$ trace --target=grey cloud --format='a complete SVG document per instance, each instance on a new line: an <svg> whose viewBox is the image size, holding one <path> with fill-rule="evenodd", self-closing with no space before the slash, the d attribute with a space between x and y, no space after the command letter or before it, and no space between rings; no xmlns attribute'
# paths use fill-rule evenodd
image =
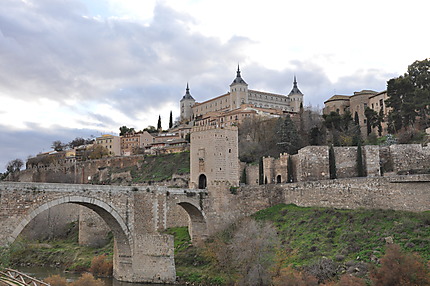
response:
<svg viewBox="0 0 430 286"><path fill-rule="evenodd" d="M88 99L111 102L128 115L157 105L166 100L178 100L183 89L175 90L197 75L205 74L209 77L226 68L232 69L231 64L246 58L240 53L241 47L252 43L248 38L235 37L223 44L217 39L190 32L187 26L195 21L188 15L179 13L162 5L156 5L153 20L148 27L136 23L115 19L100 20L82 17L85 13L84 7L72 1L62 1L54 5L52 1L38 1L35 7L30 8L22 2L9 1L0 12L0 42L8 44L0 48L0 88L26 99L41 96L60 101L67 98ZM144 102L138 102L142 97Z"/></svg>

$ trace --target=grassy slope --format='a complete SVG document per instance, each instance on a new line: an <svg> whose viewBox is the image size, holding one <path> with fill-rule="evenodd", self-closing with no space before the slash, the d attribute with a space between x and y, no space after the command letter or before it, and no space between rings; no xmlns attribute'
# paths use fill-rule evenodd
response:
<svg viewBox="0 0 430 286"><path fill-rule="evenodd" d="M152 181L159 181L166 180L171 178L173 174L184 174L189 173L190 159L190 152L180 152L182 153L177 153L154 156L147 156L143 162L142 167L134 172L132 172L133 182Z"/></svg>
<svg viewBox="0 0 430 286"><path fill-rule="evenodd" d="M265 220L272 221L277 228L287 254L286 265L292 264L299 267L313 264L322 257L327 257L341 264L350 261L357 261L370 262L370 256L379 257L383 255L386 243L385 237L392 237L394 241L410 252L418 252L426 261L430 260L430 212L417 213L386 210L341 210L329 208L308 208L282 204L257 212L253 217L258 220ZM189 245L188 241L184 239L184 235L179 235L181 243L176 246L175 252L178 275L185 280L194 282L209 281L228 281L234 274L234 270L228 274L220 271L223 267L206 255L208 252L217 250L197 249ZM210 243L205 247L211 247Z"/></svg>
<svg viewBox="0 0 430 286"><path fill-rule="evenodd" d="M367 210L363 209L353 210L343 210L327 208L306 208L282 204L260 211L253 216L257 219L270 220L275 224L284 243L294 254L290 256L289 262L298 265L308 264L316 258L324 256L336 260L344 261L358 259L369 263L372 254L378 257L383 253L386 242L385 237L392 237L395 243L400 244L405 250L419 253L425 260L430 260L430 212L417 213L388 210Z"/></svg>
<svg viewBox="0 0 430 286"><path fill-rule="evenodd" d="M114 173L120 173L130 171L133 183L140 183L157 182L171 179L174 174L178 174L180 175L189 173L190 159L190 152L179 152L181 153L164 154L153 156L145 156L145 159L141 161L140 167L136 166L133 166L121 168L114 168L109 172ZM118 179L116 180L103 182L107 184L114 183L122 183L122 180Z"/></svg>

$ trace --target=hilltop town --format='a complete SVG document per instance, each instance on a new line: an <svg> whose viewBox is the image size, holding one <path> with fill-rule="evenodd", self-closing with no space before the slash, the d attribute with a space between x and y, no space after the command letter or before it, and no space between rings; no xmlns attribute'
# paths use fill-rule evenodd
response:
<svg viewBox="0 0 430 286"><path fill-rule="evenodd" d="M389 98L389 91L395 95L394 79L390 80L389 89L382 91L362 90L350 95L334 95L326 100L322 112L303 106L305 95L299 88L297 79L294 75L291 91L287 94L279 94L249 89L238 65L236 73L228 92L200 103L194 99L187 84L184 95L180 100L180 118L174 123L170 115L169 130L161 131L161 117L156 128L151 126L140 131L124 126L120 127L120 135L106 134L94 139L77 138L67 145L59 141L53 142L53 151L42 153L27 160L26 170L19 173L12 171L7 180L53 182L109 184L114 183L157 183L157 180L134 180L133 175L147 157L185 152L189 152L189 168L184 167L177 173L168 175L170 181L161 184L188 186L192 188L206 188L207 184L221 183L234 187L240 184L262 184L361 176L378 176L393 172L424 172L429 167L425 159L422 163L418 158L426 158L429 154L429 147L425 147L428 137L424 131L430 132L428 119L417 112L414 118L402 123L398 118L393 119L396 109L394 100ZM362 152L362 171L357 169L356 152ZM412 162L395 157L404 153L414 154ZM423 143L419 145L389 146L395 143ZM331 166L335 160L338 166ZM375 148L375 143L381 147ZM361 150L361 145L367 145Z"/></svg>
<svg viewBox="0 0 430 286"><path fill-rule="evenodd" d="M293 278L280 272L289 271L303 281L298 270L313 276L314 285L336 279L368 279L369 263L376 264L385 259L381 254L381 248L394 243L420 252L427 257L428 231L427 215L430 168L429 123L426 114L428 107L408 114L404 107L398 108L399 82L390 79L386 92L365 90L349 95L334 95L325 102L323 113L302 106L304 96L295 77L289 95L276 94L249 89L238 68L229 92L200 103L192 97L188 84L181 100L181 119L166 132L153 128L137 131L122 125L120 136L106 134L93 140L75 139L67 148L60 142L53 142L56 150L28 159L25 171L10 171L5 180L18 182L2 182L3 241L14 241L20 233L31 240L46 239L46 228L55 236L73 222L79 221L77 243L97 248L113 241L108 235L111 230L116 241L112 251L114 277L120 280L174 283L178 276L187 281L202 281L226 283L240 279L227 274L243 271L243 280L253 276L247 269L240 269L240 264L230 264L232 271L223 269L226 260L236 260L222 249L253 253L263 247L248 241L261 235L261 241L273 247L279 232L282 243L281 252L272 257L264 268L267 281ZM195 260L208 259L204 264L218 269L216 274L198 274L194 280ZM177 230L190 234L184 245L174 248L171 231L178 239ZM283 261L279 273L270 272L278 258L291 263L302 263L290 269ZM177 274L175 267L185 267L190 260L194 267ZM286 220L292 223L290 234L283 230ZM416 93L411 87L408 96L422 95L421 86ZM272 220L277 228L257 220ZM300 234L302 228L309 228L305 235ZM287 243L300 243L290 249ZM258 259L254 257L249 262L254 265ZM406 221L397 222L399 215ZM300 218L304 212L309 218ZM356 229L365 229L358 235Z"/></svg>

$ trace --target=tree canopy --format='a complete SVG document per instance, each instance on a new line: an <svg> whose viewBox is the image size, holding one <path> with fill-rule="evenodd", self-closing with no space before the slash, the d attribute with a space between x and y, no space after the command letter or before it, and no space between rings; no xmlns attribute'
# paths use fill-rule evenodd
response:
<svg viewBox="0 0 430 286"><path fill-rule="evenodd" d="M394 133L403 128L408 128L417 123L423 128L428 127L430 123L429 119L430 111L430 59L426 59L421 61L416 61L409 66L407 71L404 75L390 79L387 83L387 92L388 98L386 102L387 106L391 108L388 125L389 125L389 131Z"/></svg>
<svg viewBox="0 0 430 286"><path fill-rule="evenodd" d="M277 137L277 144L280 151L290 154L296 154L298 150L302 147L301 139L295 124L289 115L284 118L280 118L278 122L277 133L276 131Z"/></svg>
<svg viewBox="0 0 430 286"><path fill-rule="evenodd" d="M133 128L128 128L127 126L123 126L119 128L120 132L120 134L118 135L123 136L126 134L130 133L134 133L135 131L135 129Z"/></svg>

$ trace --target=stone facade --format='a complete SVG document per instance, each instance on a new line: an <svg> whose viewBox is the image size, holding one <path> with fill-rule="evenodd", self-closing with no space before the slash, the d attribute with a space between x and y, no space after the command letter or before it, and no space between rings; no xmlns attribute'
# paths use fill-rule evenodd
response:
<svg viewBox="0 0 430 286"><path fill-rule="evenodd" d="M139 148L143 148L148 145L152 144L154 141L154 136L148 132L144 131L142 132L124 134L121 138L121 156L130 156L133 152L133 150L135 150Z"/></svg>
<svg viewBox="0 0 430 286"><path fill-rule="evenodd" d="M384 122L381 123L382 127L382 136L388 133L387 117L390 109L386 107L385 101L388 99L387 91L377 92L370 90L363 90L355 93L351 96L345 95L335 95L324 102L323 114L330 114L330 112L336 112L342 115L347 111L351 112L352 119L355 119L355 114L357 114L362 135L363 134L367 134L367 120L364 113L367 106L379 114L382 111ZM377 128L373 128L372 132L377 134Z"/></svg>
<svg viewBox="0 0 430 286"><path fill-rule="evenodd" d="M233 186L239 186L240 171L238 155L238 132L237 127L233 126L222 128L217 128L213 126L207 126L203 127L194 127L191 136L190 165L190 187L203 189L213 185L226 183Z"/></svg>
<svg viewBox="0 0 430 286"><path fill-rule="evenodd" d="M211 125L226 126L226 124L239 124L244 117L249 116L253 116L261 112L272 114L293 113L299 112L300 107L303 103L303 94L298 88L296 78L294 77L293 87L291 91L288 95L283 95L248 89L248 85L243 79L238 66L236 77L231 84L228 93L215 97L203 102L196 102L190 93L188 84L185 93L180 102L181 114L181 120L184 122L194 121L194 125Z"/></svg>
<svg viewBox="0 0 430 286"><path fill-rule="evenodd" d="M109 151L109 155L113 156L117 156L121 155L121 140L119 136L118 136L107 134L101 136L96 138L96 142L94 143L104 147Z"/></svg>

